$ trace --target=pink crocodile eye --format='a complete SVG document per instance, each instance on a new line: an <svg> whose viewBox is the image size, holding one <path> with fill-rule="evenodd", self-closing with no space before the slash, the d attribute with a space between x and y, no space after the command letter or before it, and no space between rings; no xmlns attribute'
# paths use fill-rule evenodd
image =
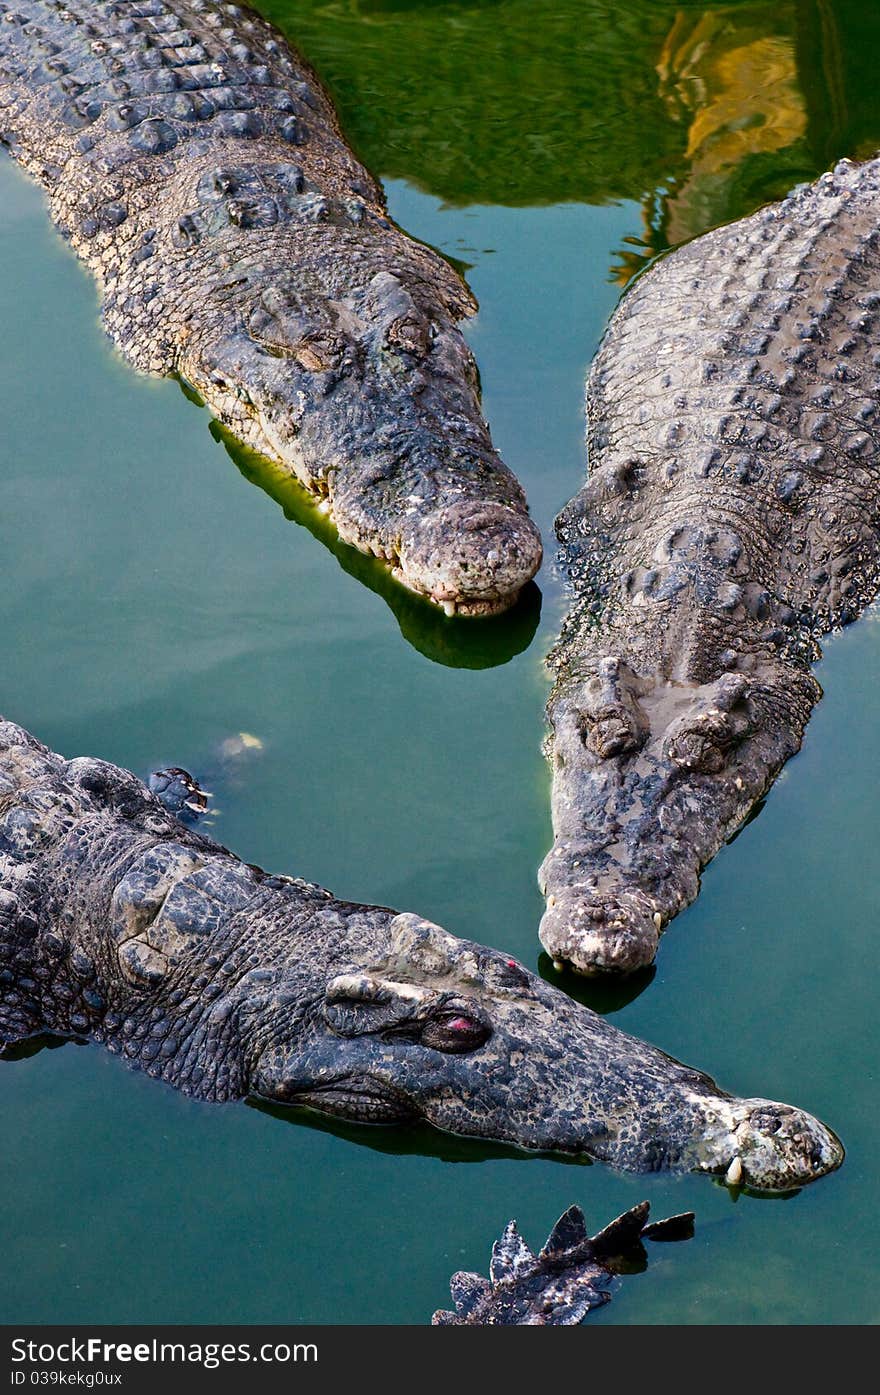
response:
<svg viewBox="0 0 880 1395"><path fill-rule="evenodd" d="M491 1027L488 1022L462 1013L446 1016L440 1015L425 1022L421 1034L422 1045L441 1051L451 1053L462 1053L474 1050L483 1044L491 1034Z"/></svg>

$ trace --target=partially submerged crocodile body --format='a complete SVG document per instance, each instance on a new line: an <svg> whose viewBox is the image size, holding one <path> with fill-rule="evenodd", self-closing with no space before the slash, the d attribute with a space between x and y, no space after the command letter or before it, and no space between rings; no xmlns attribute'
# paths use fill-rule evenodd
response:
<svg viewBox="0 0 880 1395"><path fill-rule="evenodd" d="M598 1159L629 1170L682 1169L722 1175L732 1184L787 1191L837 1168L844 1154L837 1137L808 1114L773 1101L733 1098L704 1076L620 1031L499 952L455 937L413 914L340 901L315 884L263 873L176 819L134 775L99 759L62 759L12 722L0 722L0 1040L19 1042L44 1031L91 1038L143 1070L203 1099L225 1101L250 1095L281 1104L307 1106L345 1119L377 1123L420 1119L452 1133Z"/></svg>
<svg viewBox="0 0 880 1395"><path fill-rule="evenodd" d="M47 191L52 218L101 283L106 331L139 370L181 377L238 437L283 466L323 499L343 539L388 561L403 585L460 614L487 614L509 606L540 564L542 546L519 484L497 456L480 410L477 368L456 322L477 307L460 277L438 254L406 237L388 219L381 190L344 143L329 99L312 71L271 26L244 7L207 0L22 1L0 4L0 140Z"/></svg>
<svg viewBox="0 0 880 1395"><path fill-rule="evenodd" d="M693 1234L694 1214L690 1212L648 1224L649 1203L645 1201L625 1212L591 1239L582 1210L573 1205L560 1218L537 1256L521 1237L515 1221L511 1221L493 1247L489 1279L463 1270L453 1275L450 1285L456 1311L438 1310L432 1317L432 1325L578 1325L591 1310L610 1301L614 1276L644 1267L645 1252L642 1240L669 1241L690 1238Z"/></svg>
<svg viewBox="0 0 880 1395"><path fill-rule="evenodd" d="M592 367L588 385L589 481L556 520L563 558L576 598L550 659L556 682L548 705L555 842L539 874L548 901L540 936L551 956L582 973L629 972L652 962L662 927L697 895L700 871L749 816L786 760L798 750L820 687L809 671L823 634L856 618L880 586L880 160L854 165L846 160L811 186L798 187L786 200L680 248L650 270L622 301Z"/></svg>

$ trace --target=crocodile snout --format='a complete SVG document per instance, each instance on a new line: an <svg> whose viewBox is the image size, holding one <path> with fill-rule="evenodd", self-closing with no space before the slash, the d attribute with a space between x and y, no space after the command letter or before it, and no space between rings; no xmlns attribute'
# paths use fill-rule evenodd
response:
<svg viewBox="0 0 880 1395"><path fill-rule="evenodd" d="M553 885L554 857L552 851L540 871L547 889L547 907L539 927L540 940L557 965L565 965L582 976L627 975L649 966L655 958L663 921L650 898L636 890L629 891L622 888L611 898L602 897L598 889L594 891L577 886Z"/></svg>
<svg viewBox="0 0 880 1395"><path fill-rule="evenodd" d="M514 603L522 588L533 578L542 561L542 545L538 529L525 512L501 503L453 502L424 515L414 514L404 523L396 577L405 585L428 596L451 614L488 615L502 611Z"/></svg>
<svg viewBox="0 0 880 1395"><path fill-rule="evenodd" d="M828 1126L804 1110L767 1099L707 1099L703 1101L703 1126L698 1145L703 1169L723 1176L727 1185L771 1192L783 1192L797 1189L837 1169L844 1160L844 1148L839 1138Z"/></svg>

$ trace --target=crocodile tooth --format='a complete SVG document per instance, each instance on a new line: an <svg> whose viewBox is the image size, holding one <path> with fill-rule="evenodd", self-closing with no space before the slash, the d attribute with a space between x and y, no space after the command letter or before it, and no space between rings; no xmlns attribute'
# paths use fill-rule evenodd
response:
<svg viewBox="0 0 880 1395"><path fill-rule="evenodd" d="M725 1183L729 1186L738 1186L741 1181L743 1173L743 1168L740 1156L735 1156L731 1162L725 1175Z"/></svg>

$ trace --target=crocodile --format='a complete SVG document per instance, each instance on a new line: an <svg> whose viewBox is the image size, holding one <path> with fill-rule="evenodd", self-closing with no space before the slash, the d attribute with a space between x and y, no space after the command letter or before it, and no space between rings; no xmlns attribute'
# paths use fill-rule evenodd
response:
<svg viewBox="0 0 880 1395"><path fill-rule="evenodd" d="M12 1044L46 1032L98 1041L133 1065L203 1100L226 1101L250 1097L279 1105L304 1106L354 1122L389 1123L420 1120L447 1132L606 1162L622 1170L690 1170L723 1176L729 1185L773 1191L793 1189L840 1166L843 1148L831 1130L801 1110L765 1099L732 1097L709 1078L621 1031L531 973L505 953L460 939L412 913L339 900L314 883L262 872L175 817L135 775L98 758L63 759L13 722L0 722L0 1039Z"/></svg>
<svg viewBox="0 0 880 1395"><path fill-rule="evenodd" d="M555 523L574 600L549 658L554 684L547 706L554 842L538 874L547 902L539 937L555 961L583 974L629 973L653 961L662 929L698 894L701 870L753 813L786 760L797 752L821 688L811 672L823 635L856 619L880 587L880 415L880 160L845 161L781 201L684 245L654 265L625 296L609 325L587 380L589 479Z"/></svg>
<svg viewBox="0 0 880 1395"><path fill-rule="evenodd" d="M332 104L313 71L273 27L245 7L207 0L20 0L0 4L0 141L47 192L51 218L100 283L105 330L135 369L176 377L247 445L276 462L318 496L343 540L386 561L400 583L453 613L482 616L507 608L538 569L543 549L521 487L497 454L481 411L478 369L457 322L477 309L460 275L438 253L403 234L389 219L383 192L345 143Z"/></svg>
<svg viewBox="0 0 880 1395"><path fill-rule="evenodd" d="M532 1252L512 1220L493 1247L489 1278L461 1270L449 1282L455 1310L437 1310L432 1317L432 1325L579 1325L590 1311L609 1302L615 1275L633 1272L645 1267L644 1239L666 1242L692 1238L695 1213L688 1212L649 1224L650 1204L646 1201L629 1209L591 1239L582 1209L574 1204L559 1218L538 1255Z"/></svg>

